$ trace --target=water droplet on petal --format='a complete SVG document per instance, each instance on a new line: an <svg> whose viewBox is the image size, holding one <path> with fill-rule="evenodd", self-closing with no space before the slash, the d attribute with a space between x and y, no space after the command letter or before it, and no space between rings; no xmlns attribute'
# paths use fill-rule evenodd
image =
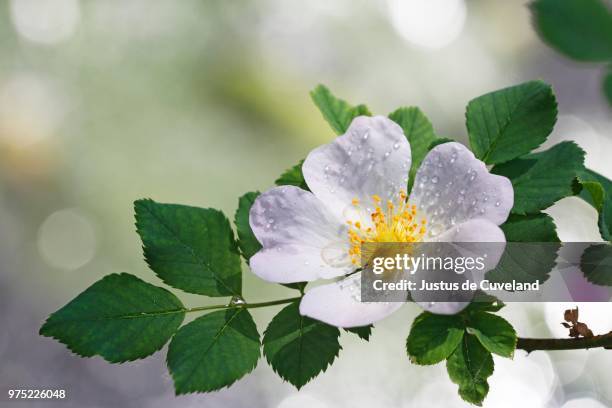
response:
<svg viewBox="0 0 612 408"><path fill-rule="evenodd" d="M393 147L395 150L399 149L400 145L399 143L395 143L393 146Z"/></svg>
<svg viewBox="0 0 612 408"><path fill-rule="evenodd" d="M439 224L435 224L431 226L430 233L431 236L436 236L441 233L441 228Z"/></svg>
<svg viewBox="0 0 612 408"><path fill-rule="evenodd" d="M384 158L388 158L390 156L391 152L389 151L388 151L384 153Z"/></svg>
<svg viewBox="0 0 612 408"><path fill-rule="evenodd" d="M367 131L363 134L363 137L362 135L363 140L367 140L369 136L369 130L365 130Z"/></svg>
<svg viewBox="0 0 612 408"><path fill-rule="evenodd" d="M501 203L499 202L501 201L496 201L495 203L495 207L499 207Z"/></svg>
<svg viewBox="0 0 612 408"><path fill-rule="evenodd" d="M438 182L438 178L437 176L433 176L431 180L432 183L435 184Z"/></svg>

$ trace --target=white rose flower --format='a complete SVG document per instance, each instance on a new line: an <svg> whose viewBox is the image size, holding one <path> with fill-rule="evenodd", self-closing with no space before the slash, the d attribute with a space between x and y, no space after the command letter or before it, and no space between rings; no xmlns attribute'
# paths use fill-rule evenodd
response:
<svg viewBox="0 0 612 408"><path fill-rule="evenodd" d="M410 145L401 128L388 118L380 116L370 117L362 116L354 119L346 133L327 144L314 149L307 157L301 169L310 192L290 185L272 188L258 197L250 210L250 226L263 248L250 259L250 267L255 274L269 282L288 283L345 277L340 280L318 286L306 292L301 301L299 313L338 327L364 326L384 318L398 309L403 303L368 303L360 301L360 273L354 273L359 262L361 242L505 242L504 234L498 226L506 220L513 205L513 189L508 178L490 174L483 162L475 158L471 151L459 143L451 142L436 146L428 153L418 171L410 197L405 193L411 161ZM466 304L443 302L424 307L432 312L450 314L460 311Z"/></svg>

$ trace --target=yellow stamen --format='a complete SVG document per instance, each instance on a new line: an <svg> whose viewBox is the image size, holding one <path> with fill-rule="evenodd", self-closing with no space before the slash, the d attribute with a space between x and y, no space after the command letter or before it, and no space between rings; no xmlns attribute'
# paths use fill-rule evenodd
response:
<svg viewBox="0 0 612 408"><path fill-rule="evenodd" d="M398 199L395 203L388 199L385 212L380 205L382 201L378 195L373 195L372 200L375 205L375 209L370 215L371 222L372 226L363 227L360 221L352 222L347 222L350 226L348 234L351 245L349 251L352 263L356 265L360 265L361 248L361 244L368 242L420 242L426 233L426 220L421 216L419 216L416 205L409 203L407 194L403 191L400 191ZM358 206L359 204L359 199L353 199L352 204Z"/></svg>

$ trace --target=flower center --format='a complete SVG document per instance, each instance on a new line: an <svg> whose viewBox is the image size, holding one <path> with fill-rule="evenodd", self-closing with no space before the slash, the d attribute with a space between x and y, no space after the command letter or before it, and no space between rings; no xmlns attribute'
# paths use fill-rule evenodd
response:
<svg viewBox="0 0 612 408"><path fill-rule="evenodd" d="M349 255L353 264L356 265L360 264L361 250L361 245L366 242L417 242L421 241L426 232L426 219L418 213L416 205L409 203L407 195L403 190L399 195L398 201L394 204L390 199L386 204L386 209L381 203L381 198L376 195L372 196L372 200L375 205L375 209L370 215L373 226L363 226L358 220L357 222L347 221L350 227L348 233L350 244ZM359 199L352 199L352 206L359 208L360 204Z"/></svg>

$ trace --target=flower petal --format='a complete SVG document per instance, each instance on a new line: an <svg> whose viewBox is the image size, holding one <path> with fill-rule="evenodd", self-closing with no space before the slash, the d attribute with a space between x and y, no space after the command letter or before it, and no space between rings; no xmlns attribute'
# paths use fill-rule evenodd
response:
<svg viewBox="0 0 612 408"><path fill-rule="evenodd" d="M428 229L426 238L435 236L457 224L476 218L484 218L499 226L506 220L513 205L513 191L511 183L507 178L489 173L484 163L476 158L465 146L455 142L449 142L434 147L425 158L416 175L413 190L410 197L410 201L423 211L427 219Z"/></svg>
<svg viewBox="0 0 612 408"><path fill-rule="evenodd" d="M470 276L465 275L463 279L471 278L472 282L479 282L483 279L486 272L496 267L500 260L505 248L505 237L503 231L496 225L487 219L471 219L448 230L436 237L435 242L455 242L459 244L453 246L457 252L454 256L460 255L466 257L484 257L484 269L480 271L474 270ZM423 309L436 314L456 314L469 305L469 301L432 302L425 299L417 292L412 292L413 300ZM458 292L449 292L449 297L472 298L467 291L462 290Z"/></svg>
<svg viewBox="0 0 612 408"><path fill-rule="evenodd" d="M399 309L405 303L401 302L387 302L371 303L361 302L361 273L357 273L337 282L319 286L309 290L304 296L300 304L300 313L304 315L338 327L356 327L368 325L383 319Z"/></svg>
<svg viewBox="0 0 612 408"><path fill-rule="evenodd" d="M372 195L378 195L383 200L394 199L401 189L405 189L411 162L410 146L401 128L388 118L381 116L369 117L361 116L354 119L346 133L328 144L314 149L307 157L302 167L302 171L306 182L311 191L338 215L344 218L343 213L350 205L355 197L367 206L372 206Z"/></svg>
<svg viewBox="0 0 612 408"><path fill-rule="evenodd" d="M268 281L284 283L307 281L340 276L352 270L348 256L347 227L334 215L312 193L293 186L280 186L265 192L256 199L250 211L250 227L263 248L248 261L255 274ZM336 262L327 261L321 256L326 254ZM342 260L342 254L346 254L346 259Z"/></svg>
<svg viewBox="0 0 612 408"><path fill-rule="evenodd" d="M354 269L351 264L347 254L346 261L340 264L329 264L322 256L326 249L317 248L303 245L284 245L271 248L264 248L258 252L250 259L249 264L250 268L256 275L265 280L278 283L289 283L311 281L319 279L329 279L350 273ZM348 246L344 253L348 254Z"/></svg>

